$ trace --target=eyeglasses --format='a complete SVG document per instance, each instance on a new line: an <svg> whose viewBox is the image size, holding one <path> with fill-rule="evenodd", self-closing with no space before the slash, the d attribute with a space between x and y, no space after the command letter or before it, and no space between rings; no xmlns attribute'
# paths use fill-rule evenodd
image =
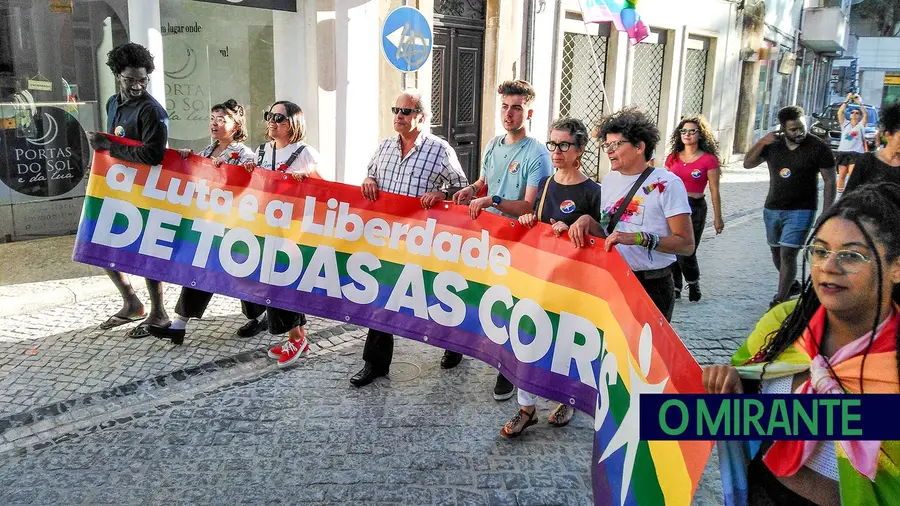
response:
<svg viewBox="0 0 900 506"><path fill-rule="evenodd" d="M861 112L857 110L855 110L850 112L851 115L861 115Z"/></svg>
<svg viewBox="0 0 900 506"><path fill-rule="evenodd" d="M863 269L871 260L861 253L856 251L848 250L831 251L819 245L810 245L805 248L806 261L813 267L821 267L834 254L836 266L842 272L850 274L856 273Z"/></svg>
<svg viewBox="0 0 900 506"><path fill-rule="evenodd" d="M603 151L608 152L613 152L617 150L622 144L630 142L626 140L619 140L606 143L608 142L601 143L600 147Z"/></svg>
<svg viewBox="0 0 900 506"><path fill-rule="evenodd" d="M697 129L680 129L679 131L681 135L694 135L698 133L700 131Z"/></svg>
<svg viewBox="0 0 900 506"><path fill-rule="evenodd" d="M394 115L401 113L405 116L408 116L414 113L422 112L417 108L406 108L392 107L391 110Z"/></svg>
<svg viewBox="0 0 900 506"><path fill-rule="evenodd" d="M273 113L266 111L263 116L264 117L264 121L268 122L272 122L278 124L280 124L288 119L286 115L279 113Z"/></svg>
<svg viewBox="0 0 900 506"><path fill-rule="evenodd" d="M223 126L227 124L228 117L224 116L211 116L210 119L210 123L213 123L220 126Z"/></svg>
<svg viewBox="0 0 900 506"><path fill-rule="evenodd" d="M149 76L142 77L138 78L127 77L120 74L120 76L126 86L132 86L136 84L141 85L147 85L149 82Z"/></svg>
<svg viewBox="0 0 900 506"><path fill-rule="evenodd" d="M568 142L564 141L559 143L551 141L546 142L547 149L551 152L553 152L558 148L560 152L566 152L575 144Z"/></svg>

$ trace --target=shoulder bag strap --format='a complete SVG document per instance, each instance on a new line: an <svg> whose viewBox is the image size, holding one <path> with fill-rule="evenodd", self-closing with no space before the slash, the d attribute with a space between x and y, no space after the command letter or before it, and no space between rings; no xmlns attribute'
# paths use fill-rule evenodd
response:
<svg viewBox="0 0 900 506"><path fill-rule="evenodd" d="M306 146L305 144L301 144L289 157L284 163L289 168L304 150L305 150Z"/></svg>
<svg viewBox="0 0 900 506"><path fill-rule="evenodd" d="M261 167L264 159L265 152L265 148L266 144L264 143L259 145L257 149L257 165Z"/></svg>
<svg viewBox="0 0 900 506"><path fill-rule="evenodd" d="M615 228L637 191L648 177L654 171L654 167L647 167L635 182L632 187L623 200L621 204L611 219L607 226L607 234L612 234Z"/></svg>
<svg viewBox="0 0 900 506"><path fill-rule="evenodd" d="M539 204L537 215L538 221L541 221L542 216L542 212L544 205L546 194L551 180L554 176L549 176L544 186Z"/></svg>

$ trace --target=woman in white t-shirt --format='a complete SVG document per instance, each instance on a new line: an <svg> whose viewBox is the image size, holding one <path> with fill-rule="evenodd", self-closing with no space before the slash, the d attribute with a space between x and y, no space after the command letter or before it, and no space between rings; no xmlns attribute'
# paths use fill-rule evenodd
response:
<svg viewBox="0 0 900 506"><path fill-rule="evenodd" d="M674 279L671 267L676 261L676 255L690 256L695 249L691 219L691 210L684 184L678 176L665 169L647 166L660 139L660 133L654 122L637 108L625 108L603 120L599 128L600 145L610 158L611 170L601 181L601 220L598 225L589 215L582 216L576 223L584 221L594 235L600 230L609 234L604 245L608 252L615 246L664 317L671 321L675 297ZM626 199L633 188L637 189L631 199Z"/></svg>
<svg viewBox="0 0 900 506"><path fill-rule="evenodd" d="M867 151L865 136L865 128L868 118L866 107L862 103L861 98L858 94L850 93L839 109L836 116L841 127L841 139L836 154L838 168L837 191L843 192L847 176L852 172L857 156ZM858 106L850 110L849 121L845 115L850 102L855 102Z"/></svg>
<svg viewBox="0 0 900 506"><path fill-rule="evenodd" d="M279 101L274 103L264 115L266 123L266 132L265 137L268 142L259 146L257 150L257 159L250 168L258 167L268 170L274 170L289 173L297 179L301 180L317 170L321 155L313 148L305 143L306 126L304 113L298 105L288 101Z"/></svg>

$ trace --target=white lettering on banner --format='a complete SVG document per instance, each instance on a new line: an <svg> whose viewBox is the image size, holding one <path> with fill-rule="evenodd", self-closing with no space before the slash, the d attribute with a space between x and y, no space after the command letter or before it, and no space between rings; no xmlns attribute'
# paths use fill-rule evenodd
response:
<svg viewBox="0 0 900 506"><path fill-rule="evenodd" d="M256 214L258 213L259 203L257 198L251 194L246 194L241 197L238 206L238 214L241 219L248 222L253 222L256 218ZM199 199L198 201L198 208L199 206Z"/></svg>
<svg viewBox="0 0 900 506"><path fill-rule="evenodd" d="M129 192L131 191L137 172L136 168L126 166L122 164L114 164L109 169L106 175L106 180L107 184L111 189L120 191ZM121 175L121 181L118 179Z"/></svg>
<svg viewBox="0 0 900 506"><path fill-rule="evenodd" d="M210 193L210 210L214 213L229 217L233 203L233 192L222 190L218 188L213 188Z"/></svg>
<svg viewBox="0 0 900 506"><path fill-rule="evenodd" d="M210 254L213 241L215 237L222 237L225 233L225 227L222 223L199 219L193 219L192 230L200 233L200 236L192 263L196 267L205 268Z"/></svg>
<svg viewBox="0 0 900 506"><path fill-rule="evenodd" d="M510 320L510 340L512 348L517 358L524 363L533 363L544 357L551 347L553 338L553 331L552 322L544 309L534 300L526 298L518 301L513 308ZM533 322L535 330L533 338L528 344L521 339L521 322L523 318L527 318Z"/></svg>
<svg viewBox="0 0 900 506"><path fill-rule="evenodd" d="M242 228L234 228L225 233L219 246L219 261L226 273L234 277L241 278L250 276L256 269L260 262L260 246L256 237L250 230ZM232 248L239 242L246 244L248 251L247 257L243 262L239 262L234 259L232 253Z"/></svg>
<svg viewBox="0 0 900 506"><path fill-rule="evenodd" d="M461 275L452 271L442 271L435 276L433 287L433 292L439 303L428 306L428 314L433 321L445 327L456 327L464 322L466 314L466 305L458 293L468 288L468 281ZM454 288L457 293L450 291L450 287ZM447 306L450 310L445 310L442 306Z"/></svg>
<svg viewBox="0 0 900 506"><path fill-rule="evenodd" d="M203 210L207 210L209 206L209 193L210 189L205 179L200 179L197 181L196 198L196 205L198 209ZM241 203L243 205L243 198ZM257 205L258 208L258 202Z"/></svg>
<svg viewBox="0 0 900 506"><path fill-rule="evenodd" d="M173 247L159 244L160 241L173 243L175 238L176 230L171 228L167 228L162 226L164 224L178 227L182 220L182 216L176 213L156 208L150 208L144 230L143 236L138 253L166 260L171 259Z"/></svg>
<svg viewBox="0 0 900 506"><path fill-rule="evenodd" d="M414 264L406 264L401 272L388 300L384 309L397 312L402 308L412 309L416 317L422 319L427 319L428 315L426 302L423 270L421 266Z"/></svg>
<svg viewBox="0 0 900 506"><path fill-rule="evenodd" d="M511 292L507 287L500 285L496 285L487 289L483 295L479 307L479 317L484 333L490 340L499 345L503 345L510 339L509 334L505 327L499 327L494 324L492 314L494 306L498 302L502 302L507 310L511 309L514 303Z"/></svg>
<svg viewBox="0 0 900 506"><path fill-rule="evenodd" d="M297 244L282 237L266 235L264 239L260 277L260 282L276 286L290 286L299 276L303 266L303 260L302 253ZM277 252L283 252L288 257L288 264L285 270L280 272L276 271Z"/></svg>
<svg viewBox="0 0 900 506"><path fill-rule="evenodd" d="M442 230L436 234L437 220L428 217L424 227L399 222L389 223L384 219L376 218L366 221L356 214L349 211L349 204L332 199L328 199L324 220L320 223L316 222L315 212L317 199L309 195L305 199L301 224L301 232L352 241L362 238L371 245L399 250L402 241L410 254L421 256L433 256L440 260L456 263L462 261L464 265L482 270L489 269L499 275L507 275L507 269L511 264L511 255L509 249L502 245L491 245L489 231L482 229L479 237L470 237L463 242L463 236Z"/></svg>
<svg viewBox="0 0 900 506"><path fill-rule="evenodd" d="M165 199L166 193L157 187L162 169L161 165L151 166L145 184L142 191L142 195L146 197L161 201Z"/></svg>
<svg viewBox="0 0 900 506"><path fill-rule="evenodd" d="M304 273L298 286L298 290L310 292L315 288L323 289L329 297L337 298L341 298L340 282L336 256L336 251L333 247L321 245L317 247L311 258L309 265Z"/></svg>
<svg viewBox="0 0 900 506"><path fill-rule="evenodd" d="M138 208L129 202L107 197L103 200L91 240L94 243L114 248L125 248L135 242L140 235L143 227L143 219ZM113 233L113 225L117 215L123 216L126 220L126 229L119 233Z"/></svg>
<svg viewBox="0 0 900 506"><path fill-rule="evenodd" d="M347 263L347 271L348 275L353 281L341 287L343 296L348 300L357 304L365 305L373 303L377 299L378 293L378 284L377 280L370 272L381 268L381 261L373 254L366 252L358 252L349 256ZM357 285L362 285L362 288L358 288ZM365 267L368 271L362 269Z"/></svg>
<svg viewBox="0 0 900 506"><path fill-rule="evenodd" d="M593 388L597 388L592 366L592 362L600 355L601 347L601 337L598 329L590 321L563 310L559 315L559 325L555 342L555 348L551 371L569 377L572 362L574 360L580 381ZM575 344L575 335L581 335L584 340L584 345Z"/></svg>
<svg viewBox="0 0 900 506"><path fill-rule="evenodd" d="M169 184L167 195L167 199L170 203L187 207L189 207L194 199L196 183L192 181L188 181L184 183L184 191L179 194L179 189L182 183L181 179L171 178Z"/></svg>
<svg viewBox="0 0 900 506"><path fill-rule="evenodd" d="M280 200L274 199L267 204L265 211L265 219L267 224L272 227L287 229L290 229L291 221L293 213L293 204L284 202Z"/></svg>

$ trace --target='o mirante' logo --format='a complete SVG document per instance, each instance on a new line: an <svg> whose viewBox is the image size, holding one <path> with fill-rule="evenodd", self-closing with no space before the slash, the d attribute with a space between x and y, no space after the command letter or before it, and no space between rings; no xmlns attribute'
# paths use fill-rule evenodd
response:
<svg viewBox="0 0 900 506"><path fill-rule="evenodd" d="M560 205L560 209L563 213L568 214L575 211L576 207L575 203L571 200L564 200Z"/></svg>
<svg viewBox="0 0 900 506"><path fill-rule="evenodd" d="M125 133L124 127L121 125L119 125L115 127L114 132L115 135L120 137L124 137Z"/></svg>
<svg viewBox="0 0 900 506"><path fill-rule="evenodd" d="M779 172L780 177L785 178L785 179L790 177L791 175L791 170L788 168L782 168Z"/></svg>
<svg viewBox="0 0 900 506"><path fill-rule="evenodd" d="M691 172L691 176L695 179L699 179L702 175L702 171L699 169L693 169Z"/></svg>
<svg viewBox="0 0 900 506"><path fill-rule="evenodd" d="M509 173L514 175L518 173L520 168L520 162L518 161L513 161L509 164L508 169Z"/></svg>

